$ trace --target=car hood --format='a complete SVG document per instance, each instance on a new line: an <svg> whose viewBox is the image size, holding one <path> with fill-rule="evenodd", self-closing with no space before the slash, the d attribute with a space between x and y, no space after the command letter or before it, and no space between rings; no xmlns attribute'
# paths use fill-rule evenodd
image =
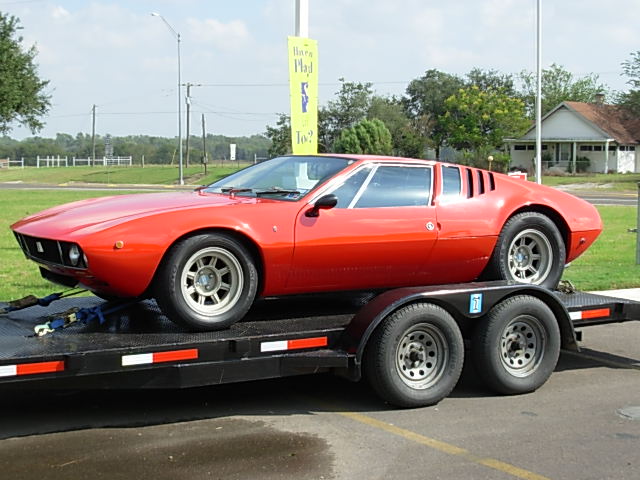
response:
<svg viewBox="0 0 640 480"><path fill-rule="evenodd" d="M205 207L218 207L263 202L268 200L206 193L202 192L173 192L169 193L155 193L133 194L87 199L54 207L23 218L11 226L12 230L28 235L54 237L61 235L66 235L91 226L120 223L125 220L176 210Z"/></svg>

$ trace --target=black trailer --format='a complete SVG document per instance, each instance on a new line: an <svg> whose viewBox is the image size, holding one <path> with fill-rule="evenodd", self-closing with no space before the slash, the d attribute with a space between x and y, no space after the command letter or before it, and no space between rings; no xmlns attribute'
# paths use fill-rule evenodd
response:
<svg viewBox="0 0 640 480"><path fill-rule="evenodd" d="M507 394L530 392L542 385L554 370L561 348L578 351L578 327L640 319L640 302L583 293L562 294L536 286L495 282L402 288L379 293L328 294L260 300L244 320L223 331L194 333L182 330L164 317L153 301L144 301L107 316L107 322L73 326L44 336L34 336L34 327L70 307L89 309L105 304L95 297L63 299L48 307L33 307L0 316L0 387L65 388L182 388L331 371L356 381L365 375L382 399L401 407L432 405L447 396L456 385L465 360L474 362L479 375L495 391Z"/></svg>

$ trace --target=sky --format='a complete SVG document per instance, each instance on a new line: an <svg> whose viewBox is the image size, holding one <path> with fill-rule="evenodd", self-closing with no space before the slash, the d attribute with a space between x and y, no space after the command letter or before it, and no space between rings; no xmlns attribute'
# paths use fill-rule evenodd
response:
<svg viewBox="0 0 640 480"><path fill-rule="evenodd" d="M36 45L39 76L48 80L52 106L39 136L54 137L58 133L91 133L92 106L96 104L96 133L103 136L146 135L176 137L178 130L178 96L177 39L161 18L150 14L157 11L181 37L181 82L199 85L191 87L191 132L199 136L204 113L207 133L234 136L261 134L278 120L278 114L289 112L287 37L295 34L295 0L0 0L0 11L20 18L25 46ZM475 67L513 74L536 69L536 0L309 0L309 37L318 41L319 105L333 99L341 78L354 82L370 82L378 95L402 95L410 81L420 77L426 70L435 69L463 76ZM622 91L628 89L620 64L640 49L639 0L542 0L542 68L558 63L577 77L595 73L611 90ZM33 135L28 129L16 126L9 135L18 139Z"/></svg>

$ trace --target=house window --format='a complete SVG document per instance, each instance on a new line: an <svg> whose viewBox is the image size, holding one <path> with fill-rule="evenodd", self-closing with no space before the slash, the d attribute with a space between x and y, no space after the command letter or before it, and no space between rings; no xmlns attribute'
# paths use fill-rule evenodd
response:
<svg viewBox="0 0 640 480"><path fill-rule="evenodd" d="M581 145L580 147L580 151L591 151L593 150L593 146L589 145Z"/></svg>
<svg viewBox="0 0 640 480"><path fill-rule="evenodd" d="M514 150L526 150L527 145L514 145Z"/></svg>
<svg viewBox="0 0 640 480"><path fill-rule="evenodd" d="M613 151L615 152L617 147L613 145L610 145L609 147L609 151Z"/></svg>
<svg viewBox="0 0 640 480"><path fill-rule="evenodd" d="M593 151L602 151L602 146L600 145L594 145L593 147Z"/></svg>
<svg viewBox="0 0 640 480"><path fill-rule="evenodd" d="M635 146L630 146L628 147L629 151L635 151Z"/></svg>

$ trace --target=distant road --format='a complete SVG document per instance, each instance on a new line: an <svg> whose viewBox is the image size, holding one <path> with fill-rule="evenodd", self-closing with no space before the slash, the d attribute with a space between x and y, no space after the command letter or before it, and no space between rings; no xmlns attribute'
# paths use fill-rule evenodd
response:
<svg viewBox="0 0 640 480"><path fill-rule="evenodd" d="M107 184L82 184L78 183L62 184L57 185L53 184L45 184L14 182L8 182L4 183L0 183L0 189L62 189L85 190L138 190L161 191L175 190L190 191L195 189L196 185L153 185L137 184L133 185ZM604 192L582 191L578 189L567 189L566 191L595 205L607 205L638 206L638 195L634 193Z"/></svg>
<svg viewBox="0 0 640 480"><path fill-rule="evenodd" d="M84 184L80 183L58 184L44 184L16 182L5 182L0 184L0 189L60 189L83 190L100 190L104 191L115 190L141 190L160 191L183 190L189 191L193 190L197 187L193 185L159 185L137 184Z"/></svg>
<svg viewBox="0 0 640 480"><path fill-rule="evenodd" d="M638 194L607 192L582 192L578 190L573 190L568 193L570 193L595 205L609 205L632 206L638 206Z"/></svg>

